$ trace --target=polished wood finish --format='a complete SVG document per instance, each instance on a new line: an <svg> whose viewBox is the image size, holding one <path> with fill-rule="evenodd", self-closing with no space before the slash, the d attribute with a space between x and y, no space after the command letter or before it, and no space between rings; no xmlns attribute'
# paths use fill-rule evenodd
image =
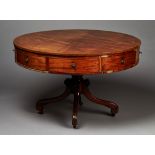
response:
<svg viewBox="0 0 155 155"><path fill-rule="evenodd" d="M71 92L74 96L73 109L72 124L75 129L77 125L77 117L79 105L82 105L81 94L93 102L103 105L111 109L111 114L114 115L118 112L118 108L117 104L106 100L99 99L92 95L88 88L88 80L84 80L81 75L92 74L104 74L109 73L116 72L128 69L137 65L139 61L139 58L141 41L137 38L133 36L126 34L114 32L97 30L84 30L74 29L72 30L58 30L39 32L27 34L18 37L14 39L15 55L15 59L17 64L26 68L38 71L50 73L66 74L73 75L72 79L67 80L65 81L66 89L64 93L60 96L48 99L41 100L37 103L36 108L39 113L43 113L43 106L50 102L54 102L59 101L67 97Z"/></svg>
<svg viewBox="0 0 155 155"><path fill-rule="evenodd" d="M133 67L138 64L139 60L139 51L135 50L127 52L126 52L119 54L121 53L117 54L114 54L110 56L104 57L101 58L101 61L102 69L101 69L103 73L108 73L115 72L131 68L132 67Z"/></svg>
<svg viewBox="0 0 155 155"><path fill-rule="evenodd" d="M85 73L89 74L98 73L100 72L99 61L98 57L78 57L80 58L74 57L69 57L71 58L65 57L53 57L49 58L49 72L65 73L72 74L85 74Z"/></svg>
<svg viewBox="0 0 155 155"><path fill-rule="evenodd" d="M130 68L138 64L139 58L139 50L141 42L138 38L125 34L113 32L106 31L92 30L55 30L53 31L49 31L32 33L23 35L18 37L14 40L14 44L16 52L16 62L26 68L30 68L36 70L45 71L50 73L71 74L92 74L109 73L124 70Z"/></svg>
<svg viewBox="0 0 155 155"><path fill-rule="evenodd" d="M16 63L26 68L33 69L37 71L43 71L51 73L68 74L76 74L74 75L81 74L94 74L109 73L116 72L127 69L133 67L138 64L139 60L139 49L136 49L131 51L106 55L102 56L80 56L75 57L71 56L72 57L60 56L49 56L41 54L38 54L15 48L16 52Z"/></svg>
<svg viewBox="0 0 155 155"><path fill-rule="evenodd" d="M62 30L48 31L32 33L23 35L18 37L14 40L14 44L17 48L33 52L40 54L63 56L100 56L109 54L120 53L127 51L130 51L139 48L139 47L141 43L139 39L133 36L126 34L114 32L97 30L78 30L72 29L74 30Z"/></svg>
<svg viewBox="0 0 155 155"><path fill-rule="evenodd" d="M27 52L23 52L22 50L17 49L17 51L15 55L16 64L17 63L21 65L26 68L34 69L36 70L45 71L47 70L46 65L46 59L45 57L40 55Z"/></svg>
<svg viewBox="0 0 155 155"><path fill-rule="evenodd" d="M31 53L22 50L16 49L16 63L26 68L43 71L51 73L72 74L93 74L108 73L115 72L127 69L133 67L138 64L139 60L139 51L136 50L128 52L125 52L121 54L114 54L110 56L109 55L98 57L68 57L48 56Z"/></svg>
<svg viewBox="0 0 155 155"><path fill-rule="evenodd" d="M106 106L106 107L111 109L111 116L115 116L116 112L117 114L119 109L117 104L113 102L105 100L100 99L96 97L90 92L88 88L89 84L89 80L88 79L84 79L82 78L84 77L80 76L75 75L77 76L72 76L72 78L70 78L66 79L64 83L65 83L66 87L65 91L59 96L51 98L42 99L38 101L36 105L36 109L39 114L43 114L44 112L44 106L50 103L52 103L60 101L64 99L70 95L68 94L73 94L74 96L73 106L72 121L73 128L77 128L78 122L77 116L78 116L79 105L82 105L81 100L81 95L84 95L86 98L95 103L98 104Z"/></svg>
<svg viewBox="0 0 155 155"><path fill-rule="evenodd" d="M51 98L47 98L39 100L36 105L36 110L37 110L39 114L43 114L44 112L44 106L48 104L49 103L58 102L64 99L69 96L70 92L71 94L70 89L69 90L67 86L65 90L61 95L60 95L56 97Z"/></svg>

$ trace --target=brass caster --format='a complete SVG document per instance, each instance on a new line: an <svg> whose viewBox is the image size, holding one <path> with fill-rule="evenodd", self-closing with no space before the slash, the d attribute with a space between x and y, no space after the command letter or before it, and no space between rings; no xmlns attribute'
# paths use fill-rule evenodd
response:
<svg viewBox="0 0 155 155"><path fill-rule="evenodd" d="M75 125L72 126L74 127L72 128L77 129L77 126Z"/></svg>
<svg viewBox="0 0 155 155"><path fill-rule="evenodd" d="M77 116L75 115L73 115L72 120L72 124L74 129L78 128L77 127Z"/></svg>

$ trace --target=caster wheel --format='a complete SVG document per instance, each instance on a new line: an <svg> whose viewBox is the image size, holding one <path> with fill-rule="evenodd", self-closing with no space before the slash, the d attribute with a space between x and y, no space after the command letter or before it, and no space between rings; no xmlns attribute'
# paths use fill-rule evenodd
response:
<svg viewBox="0 0 155 155"><path fill-rule="evenodd" d="M111 115L113 118L116 114L112 109L111 111Z"/></svg>
<svg viewBox="0 0 155 155"><path fill-rule="evenodd" d="M118 107L111 109L111 116L115 117L113 116L117 115L115 114L118 113Z"/></svg>
<svg viewBox="0 0 155 155"><path fill-rule="evenodd" d="M78 128L77 127L77 116L73 115L72 120L72 124L74 129Z"/></svg>
<svg viewBox="0 0 155 155"><path fill-rule="evenodd" d="M77 129L77 126L75 125L72 126L74 127L72 128Z"/></svg>

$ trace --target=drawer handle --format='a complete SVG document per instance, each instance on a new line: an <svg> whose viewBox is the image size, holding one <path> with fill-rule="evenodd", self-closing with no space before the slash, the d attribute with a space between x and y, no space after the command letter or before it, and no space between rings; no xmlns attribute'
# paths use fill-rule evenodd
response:
<svg viewBox="0 0 155 155"><path fill-rule="evenodd" d="M121 64L125 64L125 59L123 57L121 60Z"/></svg>
<svg viewBox="0 0 155 155"><path fill-rule="evenodd" d="M75 63L72 63L71 65L72 69L76 70L77 67Z"/></svg>
<svg viewBox="0 0 155 155"><path fill-rule="evenodd" d="M29 61L28 55L25 59L25 60L26 65Z"/></svg>

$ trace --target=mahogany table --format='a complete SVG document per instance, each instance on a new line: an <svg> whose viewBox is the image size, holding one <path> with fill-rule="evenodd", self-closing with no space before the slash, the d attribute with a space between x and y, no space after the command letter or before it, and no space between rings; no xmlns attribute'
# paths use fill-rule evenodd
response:
<svg viewBox="0 0 155 155"><path fill-rule="evenodd" d="M82 105L81 96L82 94L88 99L93 102L108 107L111 111L111 115L114 116L118 111L118 106L116 103L109 101L100 99L94 96L88 89L89 83L88 79L83 79L83 75L90 74L88 75L97 74L103 74L121 71L133 67L138 64L139 58L140 49L141 41L137 38L133 36L126 34L107 31L95 30L86 30L72 29L70 30L60 30L46 31L27 34L18 37L14 39L15 55L15 59L16 63L23 67L37 71L45 72L49 73L66 74L72 75L73 77L65 80L66 89L61 95L56 97L39 100L36 105L36 108L39 114L43 114L44 109L44 105L62 100L71 94L75 95L74 96L72 122L73 127L76 128L77 126L77 117L79 105Z"/></svg>

